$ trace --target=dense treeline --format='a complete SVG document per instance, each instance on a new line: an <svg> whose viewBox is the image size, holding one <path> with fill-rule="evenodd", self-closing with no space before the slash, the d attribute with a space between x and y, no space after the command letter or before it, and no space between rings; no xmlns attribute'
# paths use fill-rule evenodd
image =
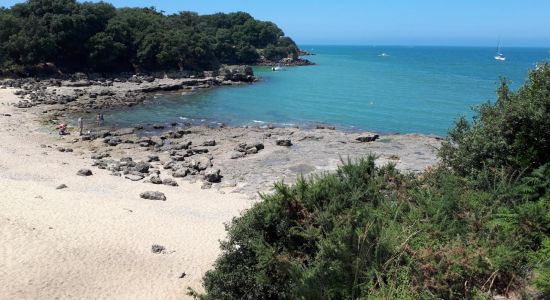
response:
<svg viewBox="0 0 550 300"><path fill-rule="evenodd" d="M376 167L372 156L358 162L345 164L335 173L309 179L300 179L294 185L276 184L274 194L262 196L263 200L231 223L228 229L228 239L221 246L223 252L212 270L204 276L205 295L191 294L204 299L492 299L492 295L513 293L516 298L547 299L550 295L550 67L546 65L530 73L528 82L516 92L511 92L505 82L499 88L497 101L480 106L473 121L459 119L440 151L441 165L418 176L400 174L393 165Z"/></svg>
<svg viewBox="0 0 550 300"><path fill-rule="evenodd" d="M80 3L75 0L30 0L9 8L0 8L0 74L23 74L34 70L50 68L72 71L100 71L104 72L200 69L211 69L222 63L229 64L249 64L257 62L262 54L267 59L275 61L288 56L298 56L298 49L295 43L282 32L275 24L256 20L246 13L241 12L226 14L221 13L201 16L192 12L183 12L171 15L165 15L153 8L123 8L117 9L110 4L102 2L96 3L86 2Z"/></svg>

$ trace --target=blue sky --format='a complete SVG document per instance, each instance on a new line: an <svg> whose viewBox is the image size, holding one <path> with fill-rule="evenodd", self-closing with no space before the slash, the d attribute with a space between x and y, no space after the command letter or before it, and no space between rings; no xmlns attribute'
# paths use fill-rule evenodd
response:
<svg viewBox="0 0 550 300"><path fill-rule="evenodd" d="M116 6L153 6L168 13L186 10L196 11L202 14L220 12L246 11L259 19L273 21L300 44L327 44L366 45L375 44L398 45L460 45L494 46L501 35L502 46L550 46L550 22L547 15L550 10L550 0L353 0L330 1L318 0L279 0L275 1L253 0L110 0ZM7 0L0 0L0 5L9 6L21 1Z"/></svg>

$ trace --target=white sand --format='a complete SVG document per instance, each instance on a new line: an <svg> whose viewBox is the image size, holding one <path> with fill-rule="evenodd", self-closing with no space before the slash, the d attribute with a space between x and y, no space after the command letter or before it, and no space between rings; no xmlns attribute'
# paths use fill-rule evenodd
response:
<svg viewBox="0 0 550 300"><path fill-rule="evenodd" d="M0 90L0 299L184 299L187 286L200 289L202 276L212 265L219 253L218 240L225 237L224 223L252 204L244 195L230 193L222 194L214 190L200 190L200 184L180 183L180 187L161 186L127 180L109 175L109 172L90 167L89 154L75 148L75 153L62 153L52 148L41 148L41 144L52 145L60 142L58 135L41 132L32 114L5 104L17 101L12 90ZM168 200L164 202L139 199L139 192L155 189L166 194ZM165 254L153 254L150 247L154 244L164 245L167 250ZM91 168L95 175L88 177L75 176L80 168ZM67 184L67 189L57 190L56 185ZM187 274L182 280L178 278L183 272ZM12 117L2 116L7 113Z"/></svg>

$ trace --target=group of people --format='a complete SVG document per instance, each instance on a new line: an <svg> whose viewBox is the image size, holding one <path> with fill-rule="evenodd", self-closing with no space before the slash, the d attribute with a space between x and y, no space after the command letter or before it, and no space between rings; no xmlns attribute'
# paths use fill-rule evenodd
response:
<svg viewBox="0 0 550 300"><path fill-rule="evenodd" d="M59 130L59 134L62 135L68 134L66 132L67 128L67 124L63 123L61 123L55 128ZM104 123L104 117L103 113L99 112L96 116L96 120L97 126L102 126ZM83 117L79 117L77 123L78 121L79 134L83 136L84 122L82 118Z"/></svg>

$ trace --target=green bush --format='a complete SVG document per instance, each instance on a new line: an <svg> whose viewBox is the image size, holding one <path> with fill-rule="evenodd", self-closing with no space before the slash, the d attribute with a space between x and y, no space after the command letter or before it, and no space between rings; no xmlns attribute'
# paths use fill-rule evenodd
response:
<svg viewBox="0 0 550 300"><path fill-rule="evenodd" d="M504 83L499 90L499 98L496 104L483 104L472 124L460 118L441 150L442 165L417 176L400 174L393 165L377 167L373 156L354 162L346 162L336 172L307 179L301 178L292 186L278 182L273 193L261 195L263 200L228 225L228 239L221 244L222 252L213 269L204 276L205 294L189 293L202 299L490 299L492 294L506 294L512 291L528 298L527 290L538 289L539 296L550 295L550 168L548 162L548 111L550 95L550 68L545 66L530 73L530 80L516 92L510 92Z"/></svg>

